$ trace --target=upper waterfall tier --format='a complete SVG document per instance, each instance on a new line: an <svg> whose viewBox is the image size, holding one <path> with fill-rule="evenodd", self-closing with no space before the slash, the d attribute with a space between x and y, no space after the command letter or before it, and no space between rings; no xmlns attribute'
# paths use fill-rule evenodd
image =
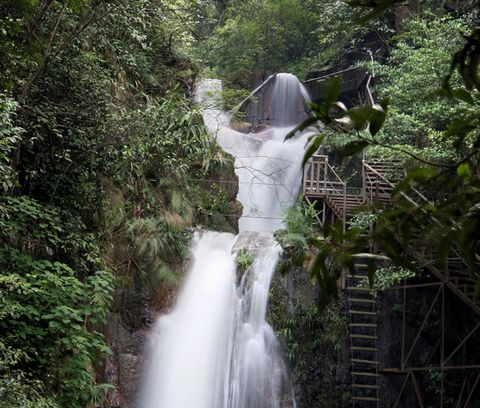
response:
<svg viewBox="0 0 480 408"><path fill-rule="evenodd" d="M222 87L221 81L208 79L201 81L197 88L196 100L203 105L206 126L224 150L235 156L235 170L239 180L239 193L237 198L243 204L243 213L239 223L239 231L274 231L283 227L282 213L293 204L297 198L301 185L301 165L305 146L310 130L287 141L284 140L286 136L305 116L305 106L308 99L308 93L298 79L293 74L277 74L273 87L265 101L258 102L267 105L271 116L261 131L245 134L228 127L230 119L220 106Z"/></svg>
<svg viewBox="0 0 480 408"><path fill-rule="evenodd" d="M292 74L281 73L276 76L272 102L272 113L271 124L276 127L285 127L298 125L305 117L305 108L306 102L310 100L308 93L303 84L299 81L297 77Z"/></svg>

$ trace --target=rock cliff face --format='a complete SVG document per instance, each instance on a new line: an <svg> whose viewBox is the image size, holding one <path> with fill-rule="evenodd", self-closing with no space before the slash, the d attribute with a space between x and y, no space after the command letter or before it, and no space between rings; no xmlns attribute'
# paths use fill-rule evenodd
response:
<svg viewBox="0 0 480 408"><path fill-rule="evenodd" d="M276 274L272 283L270 303L269 319L278 336L290 366L296 394L298 408L327 407L346 408L351 406L351 359L348 337L347 303L342 292L339 304L321 311L315 307L321 294L311 280L307 271L301 268L294 268L286 274ZM377 329L380 369L380 408L394 407L406 375L384 371L389 368L398 369L400 365L403 317L403 292L396 288L377 293ZM407 362L407 367L420 367L424 365L439 366L441 330L441 303L438 299L422 329L423 320L439 288L435 285L427 288L409 289L405 314L405 355L415 345ZM447 291L445 295L446 324L448 328L444 339L447 349L451 351L462 341L466 327L475 327L476 321L472 319L471 310L452 294ZM415 371L424 402L438 407L441 376L439 370ZM444 381L449 383L444 395L445 400L456 401L463 380L462 373L446 372ZM467 364L469 356L474 359L472 352L479 354L477 345L480 340L480 333L475 333L467 343L464 352L457 355L457 364ZM413 385L409 382L403 391L399 407L413 407L418 405ZM410 284L425 282L414 278Z"/></svg>
<svg viewBox="0 0 480 408"><path fill-rule="evenodd" d="M273 103L275 99L285 102L281 99L287 95L275 95L276 76L272 75L262 84L258 88L252 92L251 97L246 99L240 107L239 111L243 113L244 121L238 124L238 130L248 132L260 132L266 129L266 127L278 125L278 111L275 109L280 105ZM292 123L300 123L305 119L307 110L306 105L295 113L290 112Z"/></svg>
<svg viewBox="0 0 480 408"><path fill-rule="evenodd" d="M148 332L155 319L155 315L161 311L154 303L154 294L141 278L136 278L131 288L120 289L115 296L115 307L109 317L106 332L107 342L112 351L105 364L105 381L116 385L116 389L109 394L109 407L114 408L126 408L135 407L137 401L140 388L143 363L143 353L148 337ZM164 293L162 309L167 310L173 296L174 288L170 288Z"/></svg>
<svg viewBox="0 0 480 408"><path fill-rule="evenodd" d="M307 270L298 267L293 269L285 275L277 273L272 282L269 319L283 347L285 355L290 366L296 395L298 408L324 407L344 407L349 406L348 368L349 360L346 319L341 313L343 308L341 303L325 310L321 311L317 308L318 301L321 294L318 287L312 280Z"/></svg>

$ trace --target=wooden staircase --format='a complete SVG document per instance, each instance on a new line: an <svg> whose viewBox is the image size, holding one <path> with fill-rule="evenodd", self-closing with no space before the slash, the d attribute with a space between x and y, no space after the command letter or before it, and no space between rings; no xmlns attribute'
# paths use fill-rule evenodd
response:
<svg viewBox="0 0 480 408"><path fill-rule="evenodd" d="M352 217L357 213L359 208L364 204L364 200L361 196L347 193L345 197L345 211L346 221L348 225ZM327 198L329 205L333 208L335 208L335 212L339 214L343 214L343 207L344 203L343 201L343 197L336 195L331 194Z"/></svg>
<svg viewBox="0 0 480 408"><path fill-rule="evenodd" d="M444 264L440 264L434 252L430 251L426 251L427 248L416 249L415 245L410 245L409 250L410 256L415 259L426 269L441 281L445 283L448 289L458 297L476 313L480 316L480 298L476 292L476 283L478 278L474 277L468 268L465 262L454 248L449 257L445 260Z"/></svg>
<svg viewBox="0 0 480 408"><path fill-rule="evenodd" d="M419 264L442 282L457 296L475 312L480 315L480 299L476 294L475 286L476 279L469 270L465 262L453 246L450 253L442 266L438 261L437 253L420 238L417 242L413 236L408 250L410 257L416 260ZM388 204L391 199L391 193L401 177L400 162L396 161L387 162L375 161L363 161L364 195L367 202L381 202ZM412 204L418 206L429 203L428 199L416 189L412 189L412 195L401 194Z"/></svg>
<svg viewBox="0 0 480 408"><path fill-rule="evenodd" d="M320 199L323 206L319 220L322 226L330 217L332 221L337 220L341 220L345 228L358 209L363 205L365 201L362 194L356 194L348 193L346 184L338 175L335 170L328 162L328 156L322 155L314 155L310 160L304 170L303 183L303 194L308 201L312 200Z"/></svg>
<svg viewBox="0 0 480 408"><path fill-rule="evenodd" d="M315 155L305 168L303 183L303 192L307 200L318 198L323 207L319 221L322 226L329 218L342 220L345 230L358 209L366 204L379 203L387 206L391 201L391 195L397 183L405 175L401 161L367 160L362 163L363 186L361 194L349 194L346 184L329 164L327 156ZM352 405L359 408L379 407L380 400L379 367L377 341L377 311L376 298L373 291L361 284L367 275L366 265L359 262L355 264L356 275L347 275L344 287L348 297L349 333L351 356L352 394ZM446 261L441 265L435 253L422 237L412 238L408 250L408 255L422 268L434 276L478 315L480 315L480 299L476 293L475 287L477 279L469 270L465 262L456 250L454 243ZM413 205L420 207L430 201L418 190L413 189L409 195L401 192L401 196Z"/></svg>
<svg viewBox="0 0 480 408"><path fill-rule="evenodd" d="M365 408L378 407L380 402L379 395L380 388L378 371L379 367L377 341L377 318L376 297L372 290L364 285L367 278L367 265L359 262L355 264L355 275L347 275L347 286L349 326L349 334L351 357L352 395L352 402L354 407Z"/></svg>
<svg viewBox="0 0 480 408"><path fill-rule="evenodd" d="M367 161L363 161L362 169L364 202L374 202L389 203L391 199L391 195L396 183L400 180L404 173L403 167L401 161L390 161L371 160Z"/></svg>

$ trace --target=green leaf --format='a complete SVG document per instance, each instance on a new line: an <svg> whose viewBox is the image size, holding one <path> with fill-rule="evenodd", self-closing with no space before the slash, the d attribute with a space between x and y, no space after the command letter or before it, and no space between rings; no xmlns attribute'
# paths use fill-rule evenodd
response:
<svg viewBox="0 0 480 408"><path fill-rule="evenodd" d="M341 77L339 76L334 78L330 81L328 86L323 97L323 104L329 107L335 103L337 101L340 94L342 84Z"/></svg>
<svg viewBox="0 0 480 408"><path fill-rule="evenodd" d="M387 113L388 105L388 100L385 100L381 105L377 105L371 108L369 117L369 121L370 125L369 130L372 136L376 135L382 128L385 122Z"/></svg>
<svg viewBox="0 0 480 408"><path fill-rule="evenodd" d="M458 166L457 171L458 176L459 176L467 180L471 179L472 173L470 167L468 163L462 163L462 164Z"/></svg>
<svg viewBox="0 0 480 408"><path fill-rule="evenodd" d="M325 134L320 134L314 138L307 147L302 163L302 166L306 166L305 165L308 161L315 153L320 147L322 144L325 138Z"/></svg>
<svg viewBox="0 0 480 408"><path fill-rule="evenodd" d="M452 95L456 98L461 100L471 105L475 105L475 101L473 97L470 92L463 88L458 88L453 90L452 91Z"/></svg>
<svg viewBox="0 0 480 408"><path fill-rule="evenodd" d="M350 142L341 148L340 153L342 157L348 157L362 151L370 144L368 141L364 140L358 140Z"/></svg>
<svg viewBox="0 0 480 408"><path fill-rule="evenodd" d="M293 137L299 132L301 132L307 128L319 122L319 119L316 117L309 117L304 121L287 134L284 140L287 140Z"/></svg>
<svg viewBox="0 0 480 408"><path fill-rule="evenodd" d="M351 109L347 112L347 114L352 120L355 126L356 131L357 130L361 130L365 128L368 122L370 115L371 108L368 106L358 106L360 107L355 107Z"/></svg>

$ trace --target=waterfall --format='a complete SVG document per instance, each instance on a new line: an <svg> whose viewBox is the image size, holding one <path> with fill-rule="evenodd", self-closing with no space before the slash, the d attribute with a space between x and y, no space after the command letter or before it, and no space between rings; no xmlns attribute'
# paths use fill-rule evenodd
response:
<svg viewBox="0 0 480 408"><path fill-rule="evenodd" d="M272 124L277 127L281 127L297 125L303 117L305 113L305 101L310 99L308 93L305 87L298 80L293 74L281 73L276 76L273 101L273 119Z"/></svg>
<svg viewBox="0 0 480 408"><path fill-rule="evenodd" d="M234 310L236 301L235 278L235 258L230 251L236 239L232 234L224 233L206 232L202 237L197 234L192 245L192 265L184 286L178 296L178 300L172 312L158 320L151 337L153 343L150 365L150 371L146 377L146 389L142 405L145 408L226 408L228 393L223 387L224 379L229 377L229 356L232 342Z"/></svg>
<svg viewBox="0 0 480 408"><path fill-rule="evenodd" d="M273 102L273 111L276 115L275 125L257 133L244 134L227 127L230 119L219 106L222 86L220 80L205 79L197 86L196 101L202 104L205 124L222 148L235 157L235 170L239 180L238 200L243 204L243 214L239 221L240 234L236 237L231 234L212 232L197 233L192 244L192 259L190 269L172 312L160 318L152 332L149 363L141 404L141 408L288 408L295 407L293 392L276 337L266 318L270 283L282 250L273 238L273 231L283 227L282 212L293 204L298 196L301 178L301 163L308 132L284 142L285 135L299 122L299 115L304 109L307 93L297 78L289 74L277 74ZM239 248L246 248L255 253L255 261L241 276L237 276L235 257Z"/></svg>

